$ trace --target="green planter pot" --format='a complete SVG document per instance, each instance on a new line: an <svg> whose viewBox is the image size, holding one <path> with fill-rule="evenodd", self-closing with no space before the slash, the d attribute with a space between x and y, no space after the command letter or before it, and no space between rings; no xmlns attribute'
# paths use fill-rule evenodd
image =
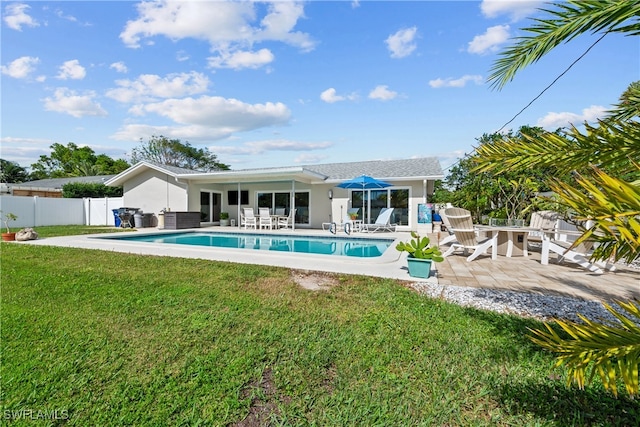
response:
<svg viewBox="0 0 640 427"><path fill-rule="evenodd" d="M428 259L421 259L408 256L407 259L409 273L411 277L426 278L430 277L431 266L432 260Z"/></svg>

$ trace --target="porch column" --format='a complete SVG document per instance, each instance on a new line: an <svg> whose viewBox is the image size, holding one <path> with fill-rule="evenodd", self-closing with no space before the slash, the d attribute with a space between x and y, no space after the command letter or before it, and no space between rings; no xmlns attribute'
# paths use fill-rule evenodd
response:
<svg viewBox="0 0 640 427"><path fill-rule="evenodd" d="M291 200L291 204L290 202L291 209L295 209L295 180L292 180L292 185ZM295 214L292 221L292 230L296 231L295 230Z"/></svg>
<svg viewBox="0 0 640 427"><path fill-rule="evenodd" d="M238 182L237 187L237 227L240 228L241 226L241 189L240 182Z"/></svg>

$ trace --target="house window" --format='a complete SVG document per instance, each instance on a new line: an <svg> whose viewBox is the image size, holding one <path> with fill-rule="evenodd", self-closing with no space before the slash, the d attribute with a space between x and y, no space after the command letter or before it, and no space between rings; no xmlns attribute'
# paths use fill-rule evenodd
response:
<svg viewBox="0 0 640 427"><path fill-rule="evenodd" d="M232 190L227 192L228 200L228 205L238 205L238 191L236 190ZM249 203L249 195L248 190L242 190L241 193L241 205L248 205Z"/></svg>

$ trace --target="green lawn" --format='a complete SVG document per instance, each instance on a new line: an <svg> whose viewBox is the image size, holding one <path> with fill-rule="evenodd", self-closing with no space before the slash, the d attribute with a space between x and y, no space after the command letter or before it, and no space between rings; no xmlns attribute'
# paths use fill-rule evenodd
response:
<svg viewBox="0 0 640 427"><path fill-rule="evenodd" d="M636 425L640 415L639 401L613 398L598 384L584 391L566 387L564 374L552 371L553 358L526 339L527 327L541 326L534 321L465 308L420 296L395 281L359 276L336 276L339 284L327 291L307 291L296 285L287 269L186 259L115 254L110 252L1 243L1 271L2 419L12 425L34 425L32 418L57 412L59 420L48 422L75 426L170 425L233 425L245 420L246 425L397 426L420 425L456 426L483 425L535 426L542 425Z"/></svg>
<svg viewBox="0 0 640 427"><path fill-rule="evenodd" d="M109 233L136 230L129 228L118 228L111 226L95 226L73 225L67 225L65 226L43 226L35 227L34 229L38 234L39 238L42 238L58 236L79 235L103 233Z"/></svg>

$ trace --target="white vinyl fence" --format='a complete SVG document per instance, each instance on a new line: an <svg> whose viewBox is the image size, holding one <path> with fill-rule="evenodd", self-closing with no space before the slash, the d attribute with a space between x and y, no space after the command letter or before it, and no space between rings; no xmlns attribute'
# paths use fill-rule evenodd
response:
<svg viewBox="0 0 640 427"><path fill-rule="evenodd" d="M9 224L11 228L18 228L57 225L92 225L115 226L114 216L112 210L122 207L123 201L122 197L112 198L88 198L82 199L33 197L2 195L0 199L0 208L3 214L12 213L19 218Z"/></svg>

